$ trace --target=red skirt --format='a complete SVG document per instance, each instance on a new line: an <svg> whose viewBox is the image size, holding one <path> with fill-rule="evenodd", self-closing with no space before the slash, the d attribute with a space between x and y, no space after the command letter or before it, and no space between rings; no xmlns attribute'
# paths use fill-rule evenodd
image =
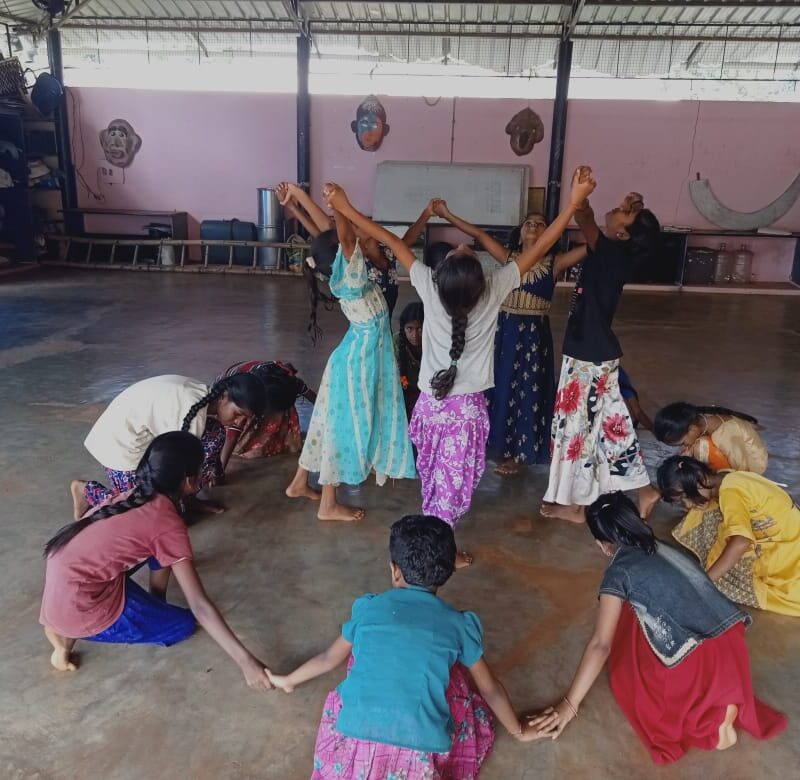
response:
<svg viewBox="0 0 800 780"><path fill-rule="evenodd" d="M786 717L753 696L749 657L744 637L744 625L740 622L715 639L706 640L674 668L665 667L650 647L632 608L625 604L616 632L609 659L610 684L618 704L656 763L667 764L677 760L692 747L711 751L719 742L719 730L729 704L738 705L739 713L735 728L744 730L759 739L769 739L784 730L788 723Z"/></svg>

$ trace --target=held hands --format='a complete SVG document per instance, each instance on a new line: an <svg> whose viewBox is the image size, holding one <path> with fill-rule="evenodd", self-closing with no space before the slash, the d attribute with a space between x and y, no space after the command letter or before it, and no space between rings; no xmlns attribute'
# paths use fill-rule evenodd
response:
<svg viewBox="0 0 800 780"><path fill-rule="evenodd" d="M249 656L247 661L242 665L241 669L247 684L252 689L258 691L267 691L272 689L273 685L268 676L269 673L264 664L252 656Z"/></svg>
<svg viewBox="0 0 800 780"><path fill-rule="evenodd" d="M334 210L340 211L349 204L346 194L342 188L336 183L328 182L323 189L323 197L329 207Z"/></svg>
<svg viewBox="0 0 800 780"><path fill-rule="evenodd" d="M444 219L449 219L450 214L449 209L445 200L440 198L434 198L429 203L428 207L431 211L433 216L437 216Z"/></svg>
<svg viewBox="0 0 800 780"><path fill-rule="evenodd" d="M293 692L295 686L288 682L288 676L284 675L276 675L268 669L264 669L265 672L272 686L283 691L288 694Z"/></svg>
<svg viewBox="0 0 800 780"><path fill-rule="evenodd" d="M517 740L523 742L529 742L544 738L552 738L551 730L556 720L556 714L551 706L540 712L535 714L520 717L520 733L514 735Z"/></svg>
<svg viewBox="0 0 800 780"><path fill-rule="evenodd" d="M592 169L588 166L579 166L574 173L571 186L570 200L573 206L579 208L583 206L585 200L594 190L597 184L593 176Z"/></svg>
<svg viewBox="0 0 800 780"><path fill-rule="evenodd" d="M559 704L554 707L549 707L540 713L528 716L524 719L528 727L537 728L537 736L532 738L544 738L557 739L560 735L568 723L576 717L574 710L567 704L566 700L562 700Z"/></svg>

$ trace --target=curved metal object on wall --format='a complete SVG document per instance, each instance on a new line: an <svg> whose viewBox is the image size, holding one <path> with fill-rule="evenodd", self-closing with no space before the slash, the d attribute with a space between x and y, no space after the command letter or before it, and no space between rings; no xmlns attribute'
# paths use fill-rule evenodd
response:
<svg viewBox="0 0 800 780"><path fill-rule="evenodd" d="M733 210L723 205L714 193L708 179L699 179L689 182L689 190L694 205L703 216L718 227L735 230L753 230L772 225L789 211L800 196L800 173L786 191L766 207L754 212L741 212Z"/></svg>

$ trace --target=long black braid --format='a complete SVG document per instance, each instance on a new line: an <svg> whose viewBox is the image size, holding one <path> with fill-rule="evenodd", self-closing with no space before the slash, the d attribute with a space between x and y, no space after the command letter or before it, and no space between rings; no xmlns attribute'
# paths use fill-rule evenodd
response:
<svg viewBox="0 0 800 780"><path fill-rule="evenodd" d="M451 347L449 353L451 363L448 368L437 371L431 380L431 388L436 399L441 401L451 392L457 373L457 366L465 347L468 316L480 299L487 287L481 264L473 254L460 255L454 252L441 262L434 273L434 281L442 304L451 319Z"/></svg>
<svg viewBox="0 0 800 780"><path fill-rule="evenodd" d="M331 229L321 233L313 239L310 250L313 267L306 258L302 266L303 275L306 281L309 295L310 312L308 328L313 343L315 346L322 332L317 320L318 304L322 303L327 310L331 310L336 303L336 298L323 292L320 288L320 280L328 281L330 279L339 244L336 230Z"/></svg>
<svg viewBox="0 0 800 780"><path fill-rule="evenodd" d="M202 444L195 436L185 432L174 431L158 436L152 441L136 468L136 486L126 499L101 507L90 515L62 527L45 545L44 552L45 558L65 547L72 539L91 525L103 519L115 516L144 505L150 501L158 494L163 494L177 502L182 481L187 477L197 475L204 456Z"/></svg>
<svg viewBox="0 0 800 780"><path fill-rule="evenodd" d="M208 393L191 406L183 420L181 431L188 432L192 422L200 410L217 400L226 392L231 401L241 409L249 411L255 416L260 416L265 413L267 402L266 391L262 382L252 375L245 373L222 378L213 384Z"/></svg>

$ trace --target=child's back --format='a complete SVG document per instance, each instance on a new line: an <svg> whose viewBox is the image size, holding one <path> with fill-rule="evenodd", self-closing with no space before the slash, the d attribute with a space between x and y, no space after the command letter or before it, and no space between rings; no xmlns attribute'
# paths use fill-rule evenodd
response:
<svg viewBox="0 0 800 780"><path fill-rule="evenodd" d="M451 715L445 695L453 665L458 662L470 667L483 656L481 623L474 613L455 610L427 589L408 585L378 595L368 594L354 601L351 620L343 626L342 634L353 646L354 663L348 676L338 688L343 704L336 727L347 736L400 746L426 752L447 752L450 748Z"/></svg>

